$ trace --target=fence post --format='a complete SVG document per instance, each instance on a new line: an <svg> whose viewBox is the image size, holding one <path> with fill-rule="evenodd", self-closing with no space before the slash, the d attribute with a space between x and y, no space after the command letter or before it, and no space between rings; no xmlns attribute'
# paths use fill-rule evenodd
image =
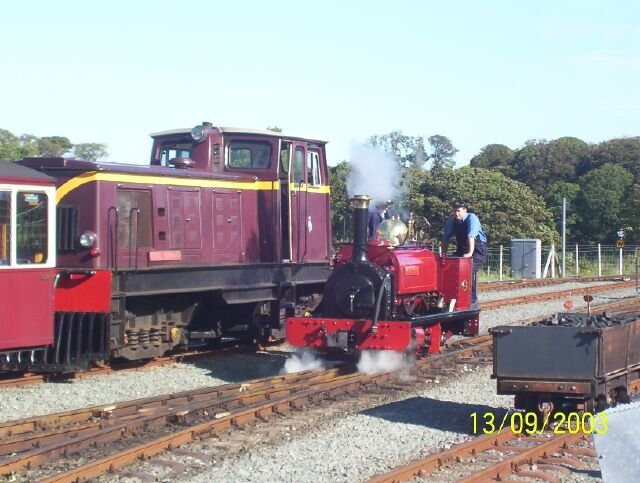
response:
<svg viewBox="0 0 640 483"><path fill-rule="evenodd" d="M623 275L623 250L621 247L619 250L619 275Z"/></svg>
<svg viewBox="0 0 640 483"><path fill-rule="evenodd" d="M601 245L599 242L597 246L598 266L598 276L601 277L602 275L602 269L601 250Z"/></svg>
<svg viewBox="0 0 640 483"><path fill-rule="evenodd" d="M555 255L555 246L552 242L551 247L551 278L555 278L555 264L556 260Z"/></svg>
<svg viewBox="0 0 640 483"><path fill-rule="evenodd" d="M502 281L503 279L503 245L500 245L499 258L499 281Z"/></svg>
<svg viewBox="0 0 640 483"><path fill-rule="evenodd" d="M579 275L579 255L578 244L576 244L575 247L575 276L578 277Z"/></svg>

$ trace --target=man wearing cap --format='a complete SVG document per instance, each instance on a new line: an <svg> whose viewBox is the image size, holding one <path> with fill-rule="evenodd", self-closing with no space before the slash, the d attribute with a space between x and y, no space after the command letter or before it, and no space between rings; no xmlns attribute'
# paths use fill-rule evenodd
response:
<svg viewBox="0 0 640 483"><path fill-rule="evenodd" d="M374 205L373 209L370 209L368 219L368 238L376 238L377 228L381 222L387 219L391 219L392 215L390 211L390 207L393 203L390 199L385 201L379 202Z"/></svg>
<svg viewBox="0 0 640 483"><path fill-rule="evenodd" d="M456 241L456 250L453 256L456 256L473 259L472 272L471 304L477 304L477 273L481 267L486 257L487 251L487 237L483 230L478 217L473 213L467 213L468 206L466 202L462 201L456 201L453 205L453 214L446 222L444 228L444 237L442 247L442 255L446 256L450 238L455 235Z"/></svg>

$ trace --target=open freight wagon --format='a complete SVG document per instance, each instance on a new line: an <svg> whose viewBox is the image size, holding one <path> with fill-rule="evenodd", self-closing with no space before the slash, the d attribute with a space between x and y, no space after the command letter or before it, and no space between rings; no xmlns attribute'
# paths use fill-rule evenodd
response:
<svg viewBox="0 0 640 483"><path fill-rule="evenodd" d="M601 316L578 314L558 314L545 325L527 326L500 326L492 329L493 341L493 378L497 379L497 393L503 395L515 395L515 408L539 412L567 410L601 410L613 403L628 402L628 388L631 381L640 377L640 319L636 317L612 317L607 314Z"/></svg>

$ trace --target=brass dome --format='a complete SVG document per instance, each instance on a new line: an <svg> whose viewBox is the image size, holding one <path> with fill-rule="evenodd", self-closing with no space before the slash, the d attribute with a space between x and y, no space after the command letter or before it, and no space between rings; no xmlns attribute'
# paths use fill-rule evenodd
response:
<svg viewBox="0 0 640 483"><path fill-rule="evenodd" d="M377 229L376 236L378 240L389 242L392 246L398 246L403 245L406 239L408 230L407 226L398 218L396 219L388 219L381 222Z"/></svg>

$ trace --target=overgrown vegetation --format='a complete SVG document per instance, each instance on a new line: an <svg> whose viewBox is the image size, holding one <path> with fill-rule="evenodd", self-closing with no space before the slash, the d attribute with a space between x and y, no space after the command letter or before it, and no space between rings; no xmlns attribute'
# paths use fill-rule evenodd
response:
<svg viewBox="0 0 640 483"><path fill-rule="evenodd" d="M640 243L640 137L614 139L598 144L589 144L577 138L565 137L550 141L532 140L515 150L500 144L489 144L470 160L470 166L453 169L452 157L457 151L449 139L440 135L430 137L431 150L427 147L423 138L404 135L398 130L389 134L374 136L368 142L384 150L395 158L403 180L403 185L396 201L408 212L428 218L435 239L441 235L444 221L450 213L450 202L457 198L465 199L479 216L492 245L506 244L513 238L540 238L543 243L558 242L561 231L562 199L567 200L566 233L568 243L614 243L620 228L625 230L627 243ZM349 174L349 163L343 162L331 168L334 233L339 237L349 216L345 179Z"/></svg>

